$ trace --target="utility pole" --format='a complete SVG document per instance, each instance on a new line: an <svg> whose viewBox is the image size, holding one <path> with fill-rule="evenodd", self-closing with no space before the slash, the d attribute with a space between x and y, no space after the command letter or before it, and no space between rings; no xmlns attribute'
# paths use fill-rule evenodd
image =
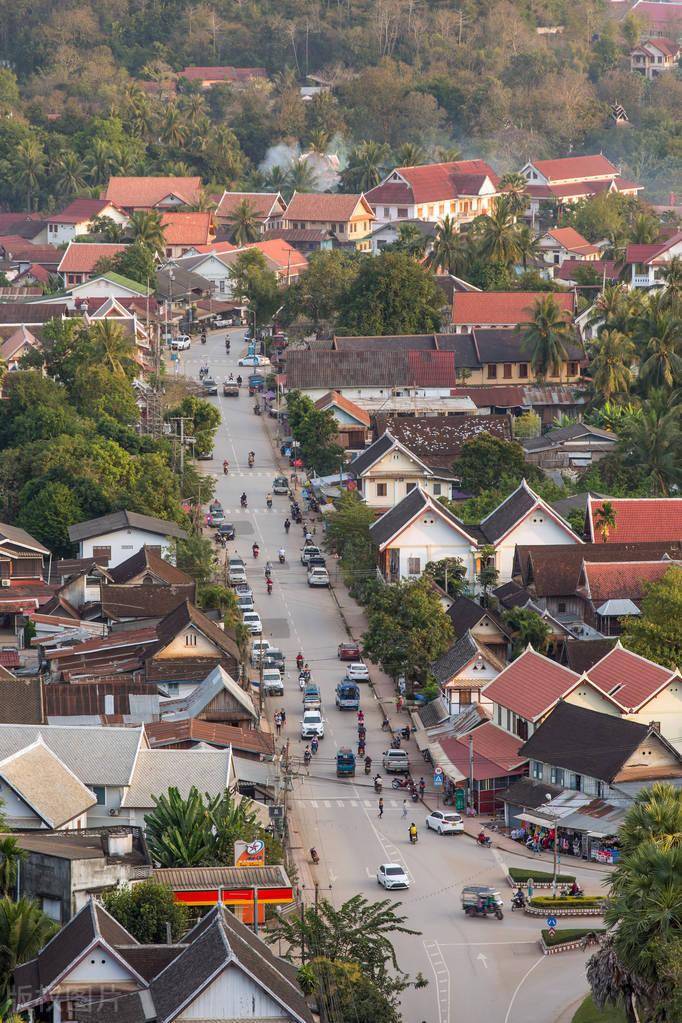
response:
<svg viewBox="0 0 682 1023"><path fill-rule="evenodd" d="M469 778L470 800L472 808L474 808L474 757L473 734L469 734Z"/></svg>
<svg viewBox="0 0 682 1023"><path fill-rule="evenodd" d="M184 430L184 423L187 419L189 422L189 417L173 417L172 421L180 423L180 431L179 435L180 443L180 475L184 475L184 441L185 437Z"/></svg>
<svg viewBox="0 0 682 1023"><path fill-rule="evenodd" d="M553 855L553 897L557 898L558 857L559 837L559 828L557 823L555 823L554 831L555 833Z"/></svg>

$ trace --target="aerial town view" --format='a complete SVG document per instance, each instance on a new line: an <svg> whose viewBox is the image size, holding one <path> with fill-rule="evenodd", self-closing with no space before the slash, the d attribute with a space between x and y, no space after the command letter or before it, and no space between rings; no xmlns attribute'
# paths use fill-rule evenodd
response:
<svg viewBox="0 0 682 1023"><path fill-rule="evenodd" d="M13 0L0 18L0 1023L682 1023L682 0Z"/></svg>

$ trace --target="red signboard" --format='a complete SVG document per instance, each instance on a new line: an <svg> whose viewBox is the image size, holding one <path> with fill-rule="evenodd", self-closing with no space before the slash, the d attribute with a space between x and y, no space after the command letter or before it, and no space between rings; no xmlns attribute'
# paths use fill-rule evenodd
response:
<svg viewBox="0 0 682 1023"><path fill-rule="evenodd" d="M213 905L218 902L218 889L205 889L207 890L174 891L175 900L188 906L202 906ZM293 887L264 887L258 886L258 903L263 904L287 904L294 901ZM237 888L222 888L220 892L221 901L226 905L241 906L251 906L254 901L254 889L250 887L241 887Z"/></svg>

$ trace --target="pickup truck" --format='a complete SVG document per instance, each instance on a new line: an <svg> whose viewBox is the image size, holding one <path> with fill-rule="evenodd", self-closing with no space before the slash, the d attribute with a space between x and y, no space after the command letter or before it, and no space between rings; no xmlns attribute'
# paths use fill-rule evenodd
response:
<svg viewBox="0 0 682 1023"><path fill-rule="evenodd" d="M229 397L239 397L240 391L239 385L234 381L223 381L223 395Z"/></svg>
<svg viewBox="0 0 682 1023"><path fill-rule="evenodd" d="M308 685L304 691L303 698L303 704L304 710L313 710L321 708L321 697L319 688L315 685Z"/></svg>

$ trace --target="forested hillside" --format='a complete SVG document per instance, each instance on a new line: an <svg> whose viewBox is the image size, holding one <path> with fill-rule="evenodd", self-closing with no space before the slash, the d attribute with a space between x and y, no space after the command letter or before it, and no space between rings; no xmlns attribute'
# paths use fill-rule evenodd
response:
<svg viewBox="0 0 682 1023"><path fill-rule="evenodd" d="M463 1L433 0L282 0L194 2L190 0L85 0L56 4L51 0L20 0L4 6L0 27L0 109L0 204L16 208L28 202L48 209L71 195L98 187L112 173L200 173L209 185L262 187L266 179L255 173L274 144L333 151L352 163L353 148L367 139L386 146L380 161L412 162L454 153L487 157L500 172L518 169L526 159L602 150L630 176L646 185L646 199L661 199L682 186L682 78L673 72L651 83L629 71L629 50L645 29L637 18L605 0ZM264 66L270 77L238 90L221 84L202 96L198 85L173 79L173 72L194 65ZM333 91L305 103L298 90L312 73L334 84ZM609 113L612 102L623 104L631 124L616 129ZM139 83L171 84L173 92L151 92ZM538 30L562 28L552 35ZM261 168L269 172L275 158Z"/></svg>

